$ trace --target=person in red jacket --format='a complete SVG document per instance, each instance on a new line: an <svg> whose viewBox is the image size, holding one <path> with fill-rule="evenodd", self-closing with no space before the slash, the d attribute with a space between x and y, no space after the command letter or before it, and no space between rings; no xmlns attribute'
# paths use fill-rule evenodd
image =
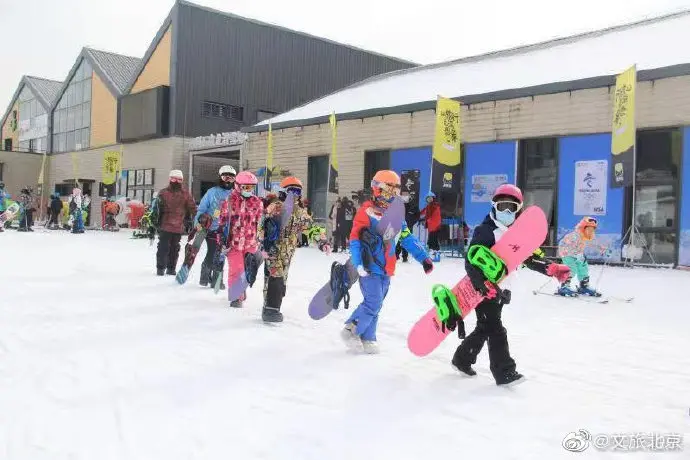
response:
<svg viewBox="0 0 690 460"><path fill-rule="evenodd" d="M172 170L169 175L169 185L160 191L158 197L158 222L153 223L159 230L159 239L157 253L157 275L161 277L165 274L176 275L176 268L180 249L180 242L184 229L184 220L186 215L193 216L197 213L197 207L190 193L182 187L183 173L179 170Z"/></svg>
<svg viewBox="0 0 690 460"><path fill-rule="evenodd" d="M440 249L439 241L438 237L441 225L441 214L440 205L436 199L436 195L430 191L426 197L427 206L421 211L420 217L423 220L428 231L427 244L431 252L431 256L432 260L438 261L438 253Z"/></svg>

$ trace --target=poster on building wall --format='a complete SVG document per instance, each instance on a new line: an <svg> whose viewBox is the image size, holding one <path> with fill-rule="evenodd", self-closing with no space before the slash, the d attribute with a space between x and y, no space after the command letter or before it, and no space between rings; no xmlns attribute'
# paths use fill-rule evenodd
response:
<svg viewBox="0 0 690 460"><path fill-rule="evenodd" d="M472 177L471 202L490 202L494 192L499 186L508 182L508 178L507 174L491 174L487 175L473 175Z"/></svg>
<svg viewBox="0 0 690 460"><path fill-rule="evenodd" d="M414 170L403 170L401 176L401 194L408 194L410 203L419 204L420 182L420 170L416 169Z"/></svg>
<svg viewBox="0 0 690 460"><path fill-rule="evenodd" d="M592 160L590 161L579 161L575 163L574 198L574 215L581 216L585 216L589 215L600 216L606 215L607 187L608 161L604 160Z"/></svg>

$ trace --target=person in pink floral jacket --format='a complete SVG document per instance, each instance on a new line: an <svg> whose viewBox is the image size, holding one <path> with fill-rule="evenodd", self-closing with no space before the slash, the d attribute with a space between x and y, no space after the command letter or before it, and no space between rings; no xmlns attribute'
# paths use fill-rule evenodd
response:
<svg viewBox="0 0 690 460"><path fill-rule="evenodd" d="M263 201L255 195L256 186L258 181L255 175L248 171L243 171L238 174L235 181L235 188L221 206L219 221L219 228L227 229L227 238L226 245L228 264L228 291L238 278L244 274L244 257L246 253L255 253L259 250L258 229L263 213ZM229 299L232 307L240 308L246 297L246 290L236 299Z"/></svg>

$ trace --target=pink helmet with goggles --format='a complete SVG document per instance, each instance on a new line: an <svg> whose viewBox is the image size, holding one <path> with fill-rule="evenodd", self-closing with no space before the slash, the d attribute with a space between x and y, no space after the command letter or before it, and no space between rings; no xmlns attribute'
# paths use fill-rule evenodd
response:
<svg viewBox="0 0 690 460"><path fill-rule="evenodd" d="M245 185L257 185L258 181L257 177L252 173L248 171L241 171L236 177L235 182L238 186Z"/></svg>
<svg viewBox="0 0 690 460"><path fill-rule="evenodd" d="M495 191L492 198L492 201L496 201L497 198L503 196L507 197L511 197L518 201L519 203L523 203L523 195L521 190L517 186L510 184L501 184Z"/></svg>

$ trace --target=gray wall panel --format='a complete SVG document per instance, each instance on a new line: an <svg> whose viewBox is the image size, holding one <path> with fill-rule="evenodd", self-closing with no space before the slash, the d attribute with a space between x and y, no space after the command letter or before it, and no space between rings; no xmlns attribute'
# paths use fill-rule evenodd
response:
<svg viewBox="0 0 690 460"><path fill-rule="evenodd" d="M175 88L175 134L190 136L205 135L216 132L233 131L257 122L257 111L262 110L280 113L374 75L414 66L409 63L281 29L259 24L186 4L179 3L179 26L176 31L177 49L177 78ZM244 107L244 121L238 122L229 120L202 118L201 111L204 100Z"/></svg>

